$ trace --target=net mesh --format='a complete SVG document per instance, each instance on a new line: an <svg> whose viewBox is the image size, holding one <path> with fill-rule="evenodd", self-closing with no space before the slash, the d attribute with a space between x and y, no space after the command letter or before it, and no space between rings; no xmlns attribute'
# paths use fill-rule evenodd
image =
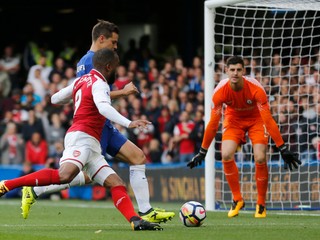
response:
<svg viewBox="0 0 320 240"><path fill-rule="evenodd" d="M268 159L269 171L269 184L267 200L267 207L277 209L307 208L316 209L320 208L320 179L319 175L320 119L320 1L298 1L294 0L266 1L259 0L216 8L214 32L215 52L215 83L226 77L224 72L225 60L232 55L242 56L245 61L246 74L259 80L265 88L268 95L272 114L278 124L284 140L289 145L291 150L298 152L303 163L299 169L291 172L283 170L281 157L272 140L269 141ZM255 207L257 197L256 194L254 161L251 144L248 138L247 143L238 148L235 158L239 169L242 191L247 207ZM221 127L215 141L216 177L215 199L223 209L231 206L232 196L221 168Z"/></svg>

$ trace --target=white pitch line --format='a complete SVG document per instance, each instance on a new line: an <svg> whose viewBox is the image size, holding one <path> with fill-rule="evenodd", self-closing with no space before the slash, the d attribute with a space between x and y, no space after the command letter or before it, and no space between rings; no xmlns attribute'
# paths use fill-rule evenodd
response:
<svg viewBox="0 0 320 240"><path fill-rule="evenodd" d="M283 211L279 210L269 210L271 211L267 211L267 215L276 215L293 216L311 216L320 217L320 213L318 210L314 211L318 213L308 213L313 211L303 212L290 212L290 210L288 210L288 212ZM241 214L254 214L255 211L254 210L250 211L246 210L242 210L238 213ZM218 210L214 212L228 212L228 210L218 211L220 210Z"/></svg>

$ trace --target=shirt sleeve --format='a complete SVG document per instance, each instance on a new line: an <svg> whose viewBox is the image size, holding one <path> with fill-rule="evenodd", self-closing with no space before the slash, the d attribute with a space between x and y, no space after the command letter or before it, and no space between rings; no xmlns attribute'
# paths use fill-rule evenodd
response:
<svg viewBox="0 0 320 240"><path fill-rule="evenodd" d="M69 103L72 98L72 94L74 83L73 81L70 85L60 90L56 93L51 96L51 102L54 104L64 104Z"/></svg>
<svg viewBox="0 0 320 240"><path fill-rule="evenodd" d="M257 105L260 112L260 114L268 132L275 143L277 147L278 147L284 144L281 134L276 122L275 121L271 114L266 92L262 89L257 92L256 97Z"/></svg>
<svg viewBox="0 0 320 240"><path fill-rule="evenodd" d="M222 114L222 108L223 104L219 99L218 93L214 93L212 97L212 99L211 114L210 119L205 129L204 135L201 147L205 149L208 149L210 146L213 139L216 135L219 126L219 122Z"/></svg>
<svg viewBox="0 0 320 240"><path fill-rule="evenodd" d="M123 116L115 109L111 106L110 92L110 88L109 87L106 83L101 81L98 81L93 84L92 89L92 93L94 102L98 109L99 113L108 119L125 127L128 128L131 122L131 121Z"/></svg>

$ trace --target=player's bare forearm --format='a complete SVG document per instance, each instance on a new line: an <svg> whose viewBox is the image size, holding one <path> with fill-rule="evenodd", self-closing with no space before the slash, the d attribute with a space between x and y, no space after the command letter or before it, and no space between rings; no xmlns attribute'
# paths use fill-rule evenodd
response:
<svg viewBox="0 0 320 240"><path fill-rule="evenodd" d="M122 90L118 90L112 91L110 93L110 98L114 100L114 99L118 99L118 98L126 96L124 93L125 92L121 89Z"/></svg>
<svg viewBox="0 0 320 240"><path fill-rule="evenodd" d="M136 86L131 82L126 85L125 85L123 89L119 90L111 91L110 96L111 99L116 99L122 97L129 96L127 95L134 94L139 93L139 92Z"/></svg>

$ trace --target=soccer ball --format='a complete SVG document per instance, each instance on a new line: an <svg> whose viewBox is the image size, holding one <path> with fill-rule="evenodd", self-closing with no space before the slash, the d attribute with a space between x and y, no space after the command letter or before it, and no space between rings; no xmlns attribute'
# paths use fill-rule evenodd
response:
<svg viewBox="0 0 320 240"><path fill-rule="evenodd" d="M198 227L202 225L206 217L206 211L203 205L200 203L196 201L189 201L185 203L184 203L180 209L179 215L180 219L185 226L190 227Z"/></svg>

